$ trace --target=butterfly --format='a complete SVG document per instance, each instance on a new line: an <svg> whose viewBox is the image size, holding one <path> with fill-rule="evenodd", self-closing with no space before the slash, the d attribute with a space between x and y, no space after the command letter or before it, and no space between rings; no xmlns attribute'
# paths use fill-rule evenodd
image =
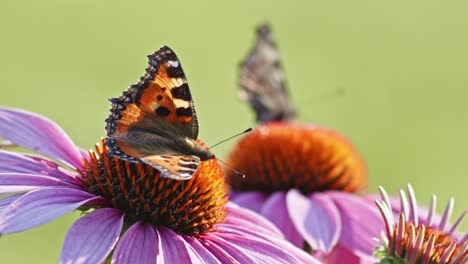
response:
<svg viewBox="0 0 468 264"><path fill-rule="evenodd" d="M296 112L289 99L285 82L285 75L281 65L280 56L272 30L268 24L262 24L257 29L257 36L255 45L245 60L240 64L239 95L242 100L248 101L256 113L257 122L280 121L284 121L295 117Z"/></svg>
<svg viewBox="0 0 468 264"><path fill-rule="evenodd" d="M197 143L198 127L197 117L188 84L180 62L173 50L166 46L164 46L148 57L149 64L139 82L130 86L120 97L110 99L112 105L109 116L106 120L107 137L105 143L108 148L108 155L131 162L144 162L160 171L160 177L178 180L187 180L193 177L201 161L216 158L213 154Z"/></svg>

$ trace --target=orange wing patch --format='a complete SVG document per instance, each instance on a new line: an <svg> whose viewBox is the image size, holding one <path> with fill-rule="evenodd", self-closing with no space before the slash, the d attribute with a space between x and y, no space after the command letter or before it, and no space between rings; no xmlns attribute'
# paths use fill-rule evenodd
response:
<svg viewBox="0 0 468 264"><path fill-rule="evenodd" d="M168 74L168 69L172 66L167 62L160 66L157 72L153 75L153 80L148 83L147 87L143 88L136 96L135 100L139 106L144 112L162 117L166 119L170 122L174 122L188 124L192 122L192 115L193 109L192 100L185 77L170 77Z"/></svg>
<svg viewBox="0 0 468 264"><path fill-rule="evenodd" d="M134 103L130 103L132 104L125 105L125 110L124 110L119 113L122 116L115 122L117 123L116 128L116 129L114 136L118 138L121 134L125 134L128 130L128 128L136 122L140 121L144 118L144 114Z"/></svg>

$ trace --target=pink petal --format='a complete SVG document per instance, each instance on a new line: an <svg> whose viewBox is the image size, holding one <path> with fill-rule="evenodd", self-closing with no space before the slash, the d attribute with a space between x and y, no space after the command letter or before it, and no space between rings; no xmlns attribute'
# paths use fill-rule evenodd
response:
<svg viewBox="0 0 468 264"><path fill-rule="evenodd" d="M292 221L286 205L286 194L283 192L274 192L268 199L265 203L260 213L268 219L278 227L283 233L288 241L299 247L302 247L304 243L304 237L299 234L298 231Z"/></svg>
<svg viewBox="0 0 468 264"><path fill-rule="evenodd" d="M216 244L216 242L213 242L209 240L204 239L202 242L205 248L210 251L212 255L216 257L217 261L221 263L240 263L236 260L238 259L242 259L243 254L241 254L241 257L236 256L237 255L234 251L234 256L232 256L226 251L221 247ZM235 256L238 258L233 257Z"/></svg>
<svg viewBox="0 0 468 264"><path fill-rule="evenodd" d="M83 191L67 188L44 188L32 191L15 200L8 207L1 211L0 216L0 234L4 234L17 232L36 227L51 221L65 214L74 210L90 201L101 198L89 193Z"/></svg>
<svg viewBox="0 0 468 264"><path fill-rule="evenodd" d="M378 263L378 259L374 257L370 256L364 256L357 254L355 254L351 251L339 244L338 244L328 257L324 260L324 263L342 263L345 259L347 264L371 264Z"/></svg>
<svg viewBox="0 0 468 264"><path fill-rule="evenodd" d="M301 252L301 257L308 256L300 251L301 250L288 243L282 243L283 239L277 239L276 243L271 243L271 242L259 239L254 239L249 236L243 236L221 233L219 233L217 237L213 236L209 238L212 240L222 238L224 239L217 244L221 246L225 249L230 248L238 252L241 252L253 260L249 262L245 261L240 261L240 263L259 263L257 262L266 263L301 263L294 253ZM310 262L308 261L304 263L315 263L313 257L309 257ZM288 247L281 247L285 245L291 245ZM293 249L293 252L289 251Z"/></svg>
<svg viewBox="0 0 468 264"><path fill-rule="evenodd" d="M207 264L219 264L226 263L228 262L225 257L221 257L221 259L217 258L211 251L200 242L200 240L202 239L189 236L184 236L184 240L189 244L190 249L188 249L189 252L193 251L192 252L198 256L196 257L200 260L199 262ZM197 262L196 261L192 259L195 264ZM232 260L230 261L229 262L232 262Z"/></svg>
<svg viewBox="0 0 468 264"><path fill-rule="evenodd" d="M373 250L379 243L373 240L380 237L381 231L385 230L383 221L375 205L365 199L352 194L332 191L326 193L335 203L339 211L343 225L342 234L340 240L340 244L353 252L362 254L371 255L373 254Z"/></svg>
<svg viewBox="0 0 468 264"><path fill-rule="evenodd" d="M210 235L206 237L206 241L207 245L206 247L212 250L213 254L216 254L219 260L223 263L260 263L254 259L256 258L252 256L247 250L243 250L236 245L226 241L226 240L216 235Z"/></svg>
<svg viewBox="0 0 468 264"><path fill-rule="evenodd" d="M295 246L291 243L289 241L277 239L273 244L282 249L282 250L291 254L296 258L300 259L299 263L320 264L321 262L311 255L300 248L299 248Z"/></svg>
<svg viewBox="0 0 468 264"><path fill-rule="evenodd" d="M157 231L159 235L160 246L159 251L161 255L157 257L156 263L191 263L192 261L191 255L189 253L187 247L188 245L182 237L171 230L163 226L159 226Z"/></svg>
<svg viewBox="0 0 468 264"><path fill-rule="evenodd" d="M82 168L82 157L78 149L67 135L58 125L42 116L22 110L6 108L0 108L0 137L20 146L30 149L34 151L62 162L75 168Z"/></svg>
<svg viewBox="0 0 468 264"><path fill-rule="evenodd" d="M66 187L74 189L78 189L76 185L66 182L56 178L34 174L12 173L0 173L0 194L29 191L35 189L39 187L50 187L54 186L59 187Z"/></svg>
<svg viewBox="0 0 468 264"><path fill-rule="evenodd" d="M268 197L264 194L260 192L253 191L251 192L238 192L240 193L232 192L231 194L230 201L234 202L242 207L247 208L256 212L259 212L263 206L267 198Z"/></svg>
<svg viewBox="0 0 468 264"><path fill-rule="evenodd" d="M6 151L0 150L0 173L14 173L35 174L39 174L56 178L62 180L77 184L80 184L75 178L76 176L71 173L60 167L55 163L37 156L30 155L26 154L22 154Z"/></svg>
<svg viewBox="0 0 468 264"><path fill-rule="evenodd" d="M122 237L117 245L112 257L112 263L142 263L140 264L150 263L154 264L156 260L156 256L158 248L158 239L154 227L149 224L144 224L140 222L137 222L128 229Z"/></svg>
<svg viewBox="0 0 468 264"><path fill-rule="evenodd" d="M119 210L112 208L105 208L103 209L98 209L77 220L68 231L64 241L59 262L62 264L89 263L102 263L113 249L117 242L123 225L124 213Z"/></svg>
<svg viewBox="0 0 468 264"><path fill-rule="evenodd" d="M232 224L232 225L250 229L254 232L259 232L272 235L278 237L284 237L280 230L272 223L262 216L250 210L242 208L230 202L224 206L227 208L226 224Z"/></svg>
<svg viewBox="0 0 468 264"><path fill-rule="evenodd" d="M319 251L325 253L329 253L337 243L341 232L341 223L338 211L332 201L325 195L321 193L314 193L309 199L296 190L290 190L287 195L286 199L288 211L294 225L302 236L310 245L314 251Z"/></svg>

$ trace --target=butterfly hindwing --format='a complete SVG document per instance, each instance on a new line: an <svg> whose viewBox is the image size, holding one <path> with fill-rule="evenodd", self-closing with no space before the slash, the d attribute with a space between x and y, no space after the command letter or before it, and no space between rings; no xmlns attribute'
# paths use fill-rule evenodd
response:
<svg viewBox="0 0 468 264"><path fill-rule="evenodd" d="M277 121L289 119L295 117L295 111L288 96L285 81L284 71L281 66L280 56L274 36L268 24L263 24L257 30L257 35L256 44L247 57L240 65L239 94L242 99L248 101L256 113L258 122Z"/></svg>
<svg viewBox="0 0 468 264"><path fill-rule="evenodd" d="M187 156L165 155L153 155L151 156L147 156L140 158L142 161L151 166L158 169L161 172L160 177L165 178L169 178L177 180L186 180L191 179L197 170L200 162L200 158L193 156Z"/></svg>

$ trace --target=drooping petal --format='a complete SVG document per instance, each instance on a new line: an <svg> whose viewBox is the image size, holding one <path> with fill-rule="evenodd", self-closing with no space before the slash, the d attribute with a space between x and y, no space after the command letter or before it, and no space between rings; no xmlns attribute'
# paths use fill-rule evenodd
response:
<svg viewBox="0 0 468 264"><path fill-rule="evenodd" d="M86 192L74 189L57 187L55 188L45 188L34 190L17 199L13 202L0 213L0 234L14 233L42 225L78 208L79 207L93 200L98 200L102 198Z"/></svg>
<svg viewBox="0 0 468 264"><path fill-rule="evenodd" d="M41 174L46 176L50 176L56 178L66 181L71 182L78 184L78 182L73 174L60 167L55 163L40 157L27 154L21 154L13 152L0 150L0 173L16 173L37 174Z"/></svg>
<svg viewBox="0 0 468 264"><path fill-rule="evenodd" d="M182 239L180 235L177 234L171 230L163 226L159 226L157 230L159 235L160 245L159 252L163 254L158 256L155 262L159 264L170 263L192 263L191 257L187 249L187 244L184 239Z"/></svg>
<svg viewBox="0 0 468 264"><path fill-rule="evenodd" d="M117 242L123 225L124 213L119 210L112 208L98 209L79 219L74 223L67 233L65 238L60 257L59 263L63 264L94 263L102 263L113 249Z"/></svg>
<svg viewBox="0 0 468 264"><path fill-rule="evenodd" d="M260 211L265 202L267 198L268 197L264 194L260 192L253 191L251 192L238 192L240 193L232 192L230 195L230 200L235 203L245 208L247 208L253 211L258 212Z"/></svg>
<svg viewBox="0 0 468 264"><path fill-rule="evenodd" d="M23 195L24 194L14 194L16 195L11 195L6 197L0 198L0 211L5 208L7 207L14 201Z"/></svg>
<svg viewBox="0 0 468 264"><path fill-rule="evenodd" d="M385 228L382 220L376 207L365 199L352 194L331 191L326 193L333 201L339 210L343 227L340 242L343 246L356 253L362 253L368 255L372 255L374 248L379 244L373 239L380 237L381 232Z"/></svg>
<svg viewBox="0 0 468 264"><path fill-rule="evenodd" d="M245 264L254 263L258 263L255 258L248 250L243 250L236 245L228 242L224 239L218 236L207 236L206 243L208 243L208 247L212 249L220 257L218 258L224 262L222 263L247 263ZM227 257L228 261L224 260L222 259Z"/></svg>
<svg viewBox="0 0 468 264"><path fill-rule="evenodd" d="M196 254L201 261L199 261L205 264L219 264L226 263L228 262L226 258L225 257L221 257L222 259L217 258L213 253L200 242L200 239L189 236L184 236L185 241L187 242L190 247L189 252L193 251L193 254ZM196 263L195 260L194 263Z"/></svg>
<svg viewBox="0 0 468 264"><path fill-rule="evenodd" d="M307 253L302 249L295 246L289 242L285 240L276 239L273 244L275 244L277 247L282 249L282 250L291 254L296 258L299 259L299 263L304 263L317 264L322 263L314 257L308 253Z"/></svg>
<svg viewBox="0 0 468 264"><path fill-rule="evenodd" d="M42 116L29 112L17 109L13 109L0 107L0 137L20 146L30 149L34 151L62 162L75 168L82 168L82 157L78 149L67 135L58 125Z"/></svg>
<svg viewBox="0 0 468 264"><path fill-rule="evenodd" d="M302 247L304 243L304 239L298 232L295 226L291 220L291 217L288 211L286 203L286 194L283 192L277 192L272 194L265 203L260 213L276 225L283 233L288 241L299 247Z"/></svg>
<svg viewBox="0 0 468 264"><path fill-rule="evenodd" d="M12 173L0 173L0 194L29 191L41 187L50 187L54 186L59 187L66 187L74 189L80 189L75 185L64 181L59 179L47 176L36 174Z"/></svg>
<svg viewBox="0 0 468 264"><path fill-rule="evenodd" d="M226 224L240 227L252 230L254 232L259 232L268 234L279 237L284 237L280 230L272 223L260 215L250 210L242 208L238 206L231 202L228 202L225 206L227 210L226 222L220 225L226 225Z"/></svg>
<svg viewBox="0 0 468 264"><path fill-rule="evenodd" d="M158 239L153 225L137 222L128 229L122 237L117 245L112 257L112 263L120 264L131 263L154 264L156 260L156 256L158 248Z"/></svg>
<svg viewBox="0 0 468 264"><path fill-rule="evenodd" d="M231 252L233 256L230 255L228 251L232 251L230 249L224 250L222 246L217 245L215 241L212 241L204 239L202 242L204 247L211 252L212 255L216 257L217 260L221 263L228 263L239 264L241 263L237 260L244 259L249 259L242 253L237 253L237 251Z"/></svg>
<svg viewBox="0 0 468 264"><path fill-rule="evenodd" d="M298 191L293 189L288 192L286 199L288 212L294 225L302 236L310 245L312 250L327 253L331 252L334 246L337 244L342 228L339 212L331 200L326 195L319 193L315 193L308 198L304 196Z"/></svg>
<svg viewBox="0 0 468 264"><path fill-rule="evenodd" d="M300 256L309 260L303 263L317 263L313 257L304 254L297 248L286 242L282 244L283 239L278 239L274 244L247 236L220 233L215 237L210 237L210 241L215 239L219 241L218 245L223 245L225 249L229 247L245 254L254 262L240 261L240 263L301 263L295 254L299 252ZM291 245L288 247L282 247L285 245ZM221 242L220 238L224 239ZM293 252L289 251L293 249Z"/></svg>

